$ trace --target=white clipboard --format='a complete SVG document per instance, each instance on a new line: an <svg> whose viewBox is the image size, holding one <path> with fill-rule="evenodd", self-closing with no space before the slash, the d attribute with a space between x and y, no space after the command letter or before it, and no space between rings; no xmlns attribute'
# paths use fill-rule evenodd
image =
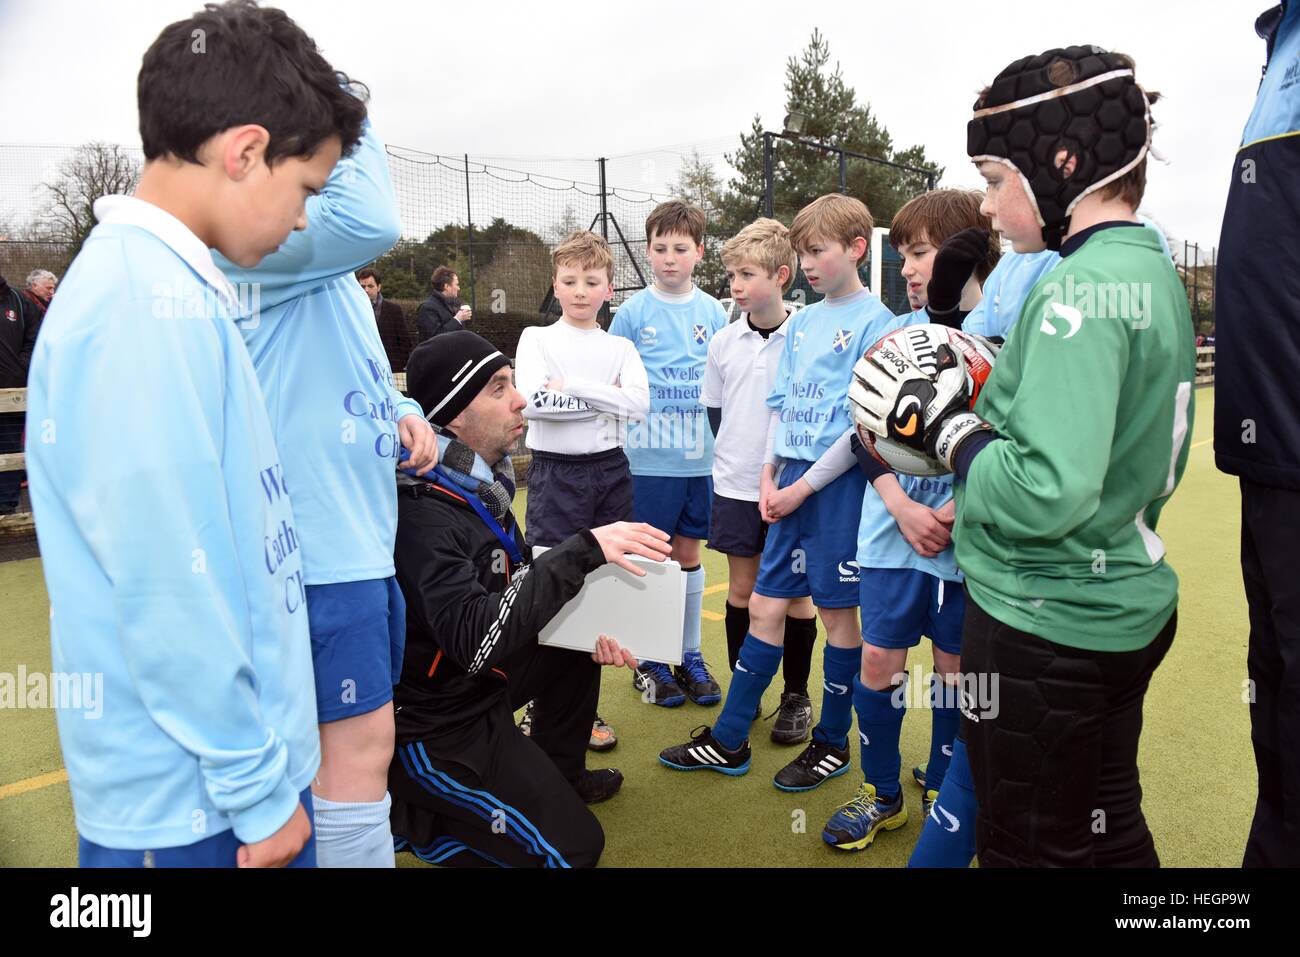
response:
<svg viewBox="0 0 1300 957"><path fill-rule="evenodd" d="M647 571L645 577L638 577L616 565L607 564L589 574L580 593L565 605L539 634L539 644L593 653L600 633L613 638L640 661L653 661L676 665L682 663L682 630L686 593L686 578L679 563L672 560L656 561L629 554L629 559ZM533 547L534 557L545 551L544 547Z"/></svg>

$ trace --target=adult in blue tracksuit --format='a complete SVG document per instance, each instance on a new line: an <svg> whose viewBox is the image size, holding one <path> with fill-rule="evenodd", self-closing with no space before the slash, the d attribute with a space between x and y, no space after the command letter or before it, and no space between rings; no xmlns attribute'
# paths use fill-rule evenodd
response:
<svg viewBox="0 0 1300 957"><path fill-rule="evenodd" d="M1300 537L1300 395L1295 370L1300 361L1300 227L1296 214L1300 184L1300 4L1285 1L1259 17L1255 29L1266 42L1266 69L1234 163L1220 241L1217 273L1215 455L1218 469L1239 476L1242 508L1241 559L1250 623L1248 662L1252 740L1258 771L1257 804L1244 858L1245 866L1300 866L1300 582L1294 572L1295 543Z"/></svg>
<svg viewBox="0 0 1300 957"><path fill-rule="evenodd" d="M413 451L411 464L426 471L434 463L436 441L419 405L397 391L368 298L353 273L386 252L400 235L400 224L383 144L367 123L359 148L338 164L321 194L307 200L308 225L255 268L244 270L217 258L232 282L248 289L255 315L240 326L260 381L294 503L303 555L322 749L320 772L312 784L319 866L393 866L386 777L393 750L392 688L400 674L405 632L405 606L394 576L393 548L396 531L395 469L402 445Z"/></svg>

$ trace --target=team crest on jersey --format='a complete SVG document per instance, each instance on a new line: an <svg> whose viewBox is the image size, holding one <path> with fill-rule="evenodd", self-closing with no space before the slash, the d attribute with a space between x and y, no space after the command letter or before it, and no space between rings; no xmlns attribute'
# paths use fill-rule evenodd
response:
<svg viewBox="0 0 1300 957"><path fill-rule="evenodd" d="M17 321L16 311L9 309L11 310L6 310L6 316L9 321Z"/></svg>
<svg viewBox="0 0 1300 957"><path fill-rule="evenodd" d="M849 347L853 334L851 330L847 330L839 329L833 341L833 351L838 354L842 353Z"/></svg>
<svg viewBox="0 0 1300 957"><path fill-rule="evenodd" d="M639 338L642 345L651 346L655 344L657 340L657 331L655 327L651 326L646 326L641 330Z"/></svg>
<svg viewBox="0 0 1300 957"><path fill-rule="evenodd" d="M695 343L702 344L706 342L707 336L707 331L704 325L696 324L693 328L693 338Z"/></svg>

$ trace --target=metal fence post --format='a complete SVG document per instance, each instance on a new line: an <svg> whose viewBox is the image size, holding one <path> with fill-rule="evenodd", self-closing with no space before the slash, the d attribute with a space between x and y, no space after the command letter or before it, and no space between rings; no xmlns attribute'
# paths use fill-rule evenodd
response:
<svg viewBox="0 0 1300 957"><path fill-rule="evenodd" d="M1217 246L1212 247L1211 262L1212 269L1211 278L1211 320L1217 327L1216 306L1217 266Z"/></svg>
<svg viewBox="0 0 1300 957"><path fill-rule="evenodd" d="M1194 325L1199 322L1199 243L1193 245L1193 256L1196 264L1193 276L1193 309Z"/></svg>
<svg viewBox="0 0 1300 957"><path fill-rule="evenodd" d="M769 218L774 217L773 152L772 134L765 132L763 136L763 165L764 187L764 204L765 216Z"/></svg>
<svg viewBox="0 0 1300 957"><path fill-rule="evenodd" d="M470 287L471 309L476 311L477 307L474 280L473 233L470 181L468 153L464 154L466 186L467 247Z"/></svg>
<svg viewBox="0 0 1300 957"><path fill-rule="evenodd" d="M608 242L608 220L609 216L607 202L606 158L602 157L597 160L598 166L600 199L600 228L602 237Z"/></svg>

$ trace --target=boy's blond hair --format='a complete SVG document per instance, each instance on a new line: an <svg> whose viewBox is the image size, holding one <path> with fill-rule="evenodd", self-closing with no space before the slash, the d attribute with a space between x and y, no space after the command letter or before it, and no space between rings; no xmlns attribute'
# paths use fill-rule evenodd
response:
<svg viewBox="0 0 1300 957"><path fill-rule="evenodd" d="M646 219L645 225L647 242L653 241L656 235L682 234L690 236L697 246L703 244L706 225L705 213L695 206L682 200L669 200L657 206Z"/></svg>
<svg viewBox="0 0 1300 957"><path fill-rule="evenodd" d="M890 225L889 240L892 246L901 252L903 247L913 243L927 241L937 249L950 237L967 228L980 227L989 232L989 239L985 256L975 267L974 272L981 285L996 264L1000 256L1000 244L992 228L991 219L979 212L985 194L978 190L950 189L935 189L922 194L907 202L895 215Z"/></svg>
<svg viewBox="0 0 1300 957"><path fill-rule="evenodd" d="M572 233L554 249L551 255L553 265L552 276L553 280L557 276L559 267L574 267L581 270L604 269L612 283L614 279L614 260L611 249L605 239L591 231L579 230Z"/></svg>
<svg viewBox="0 0 1300 957"><path fill-rule="evenodd" d="M782 285L782 292L788 290L796 278L797 256L790 241L788 228L775 219L761 218L746 226L723 246L721 255L724 266L729 269L742 263L748 263L761 267L771 276L775 276L783 264L789 269L789 275Z"/></svg>
<svg viewBox="0 0 1300 957"><path fill-rule="evenodd" d="M867 206L855 197L834 193L819 197L800 210L794 219L790 228L790 240L797 251L807 250L817 240L837 242L848 248L856 237L862 237L868 241L862 256L858 260L859 266L867 255L874 226L874 220Z"/></svg>

